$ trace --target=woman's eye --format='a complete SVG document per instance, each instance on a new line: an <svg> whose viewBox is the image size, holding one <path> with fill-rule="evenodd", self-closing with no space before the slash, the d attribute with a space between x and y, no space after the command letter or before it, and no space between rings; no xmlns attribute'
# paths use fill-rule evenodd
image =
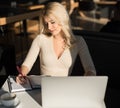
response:
<svg viewBox="0 0 120 108"><path fill-rule="evenodd" d="M51 22L51 24L54 24L56 22Z"/></svg>

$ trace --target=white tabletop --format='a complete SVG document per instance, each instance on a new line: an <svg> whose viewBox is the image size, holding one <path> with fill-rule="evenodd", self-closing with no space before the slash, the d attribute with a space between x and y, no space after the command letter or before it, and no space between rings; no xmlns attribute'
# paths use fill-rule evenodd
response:
<svg viewBox="0 0 120 108"><path fill-rule="evenodd" d="M20 92L16 92L16 94L19 100L20 100L20 104L17 106L13 108L42 108L41 103L41 93L40 89L35 89L37 90L26 91ZM8 85L7 81L6 81L0 91L0 95L5 92L9 92ZM1 108L6 108L1 105L0 106L0 107Z"/></svg>

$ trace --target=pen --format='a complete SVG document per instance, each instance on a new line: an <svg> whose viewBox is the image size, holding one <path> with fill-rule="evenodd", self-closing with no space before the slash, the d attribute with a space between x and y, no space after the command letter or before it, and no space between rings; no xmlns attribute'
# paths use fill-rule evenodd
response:
<svg viewBox="0 0 120 108"><path fill-rule="evenodd" d="M20 74L21 74L24 79L25 77L22 73L20 68L19 67L18 65L17 67L16 67L19 73Z"/></svg>

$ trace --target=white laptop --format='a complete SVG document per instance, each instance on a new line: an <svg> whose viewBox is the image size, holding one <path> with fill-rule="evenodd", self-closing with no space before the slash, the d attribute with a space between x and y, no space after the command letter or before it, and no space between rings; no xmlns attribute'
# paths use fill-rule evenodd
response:
<svg viewBox="0 0 120 108"><path fill-rule="evenodd" d="M42 104L43 108L106 108L104 100L105 95L106 91L107 84L108 78L107 76L82 76L76 77L71 76L69 77L42 77L41 83L42 97Z"/></svg>

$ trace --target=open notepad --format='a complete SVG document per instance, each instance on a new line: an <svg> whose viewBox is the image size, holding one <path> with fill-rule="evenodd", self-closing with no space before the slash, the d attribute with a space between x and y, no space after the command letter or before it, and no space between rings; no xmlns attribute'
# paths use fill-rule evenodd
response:
<svg viewBox="0 0 120 108"><path fill-rule="evenodd" d="M39 75L31 75L27 76L26 80L28 81L24 84L22 84L22 85L16 82L16 76L9 76L8 79L8 85L10 92L14 92L23 91L35 89L40 89L41 87L41 76Z"/></svg>

